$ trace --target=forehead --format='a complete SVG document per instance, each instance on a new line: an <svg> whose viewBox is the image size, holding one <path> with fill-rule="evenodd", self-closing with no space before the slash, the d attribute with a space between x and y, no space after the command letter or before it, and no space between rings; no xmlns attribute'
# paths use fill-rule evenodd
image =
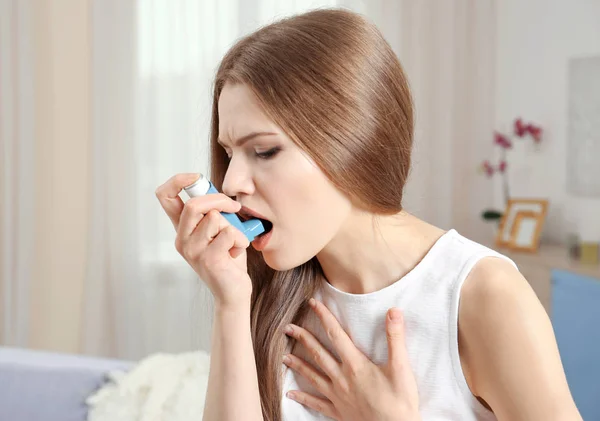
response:
<svg viewBox="0 0 600 421"><path fill-rule="evenodd" d="M266 116L253 92L245 84L233 84L227 83L223 88L220 95L218 104L219 122L219 133L224 138L235 138L246 134L251 131L260 130L277 130L277 126Z"/></svg>

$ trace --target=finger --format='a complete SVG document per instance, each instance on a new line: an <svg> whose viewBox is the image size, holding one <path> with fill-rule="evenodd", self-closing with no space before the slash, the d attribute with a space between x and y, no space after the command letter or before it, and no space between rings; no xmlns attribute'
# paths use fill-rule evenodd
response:
<svg viewBox="0 0 600 421"><path fill-rule="evenodd" d="M244 250L248 247L241 247L243 248L237 247L233 247L235 248L230 249L229 254L230 252L231 257L235 259L236 258L244 252Z"/></svg>
<svg viewBox="0 0 600 421"><path fill-rule="evenodd" d="M330 418L334 420L339 420L338 414L333 404L329 400L313 396L307 393L296 390L290 391L285 395L289 398L301 404L321 413Z"/></svg>
<svg viewBox="0 0 600 421"><path fill-rule="evenodd" d="M286 330L286 334L301 342L309 353L313 360L325 373L331 379L339 379L342 373L339 361L307 330L299 326L290 324L288 326L289 330Z"/></svg>
<svg viewBox="0 0 600 421"><path fill-rule="evenodd" d="M235 213L241 209L241 204L233 200L229 197L221 193L217 194L210 194L205 196L192 198L187 201L181 213L179 225L177 232L182 239L185 239L191 235L205 215L214 209L217 213L224 212ZM230 224L222 215L220 221L228 225ZM213 236L219 232L217 231Z"/></svg>
<svg viewBox="0 0 600 421"><path fill-rule="evenodd" d="M220 213L218 210L212 209L205 215L200 217L197 227L192 228L193 231L186 237L183 231L189 229L189 226L193 224L188 221L193 219L191 216L189 219L182 217L178 234L178 238L181 238L189 243L191 248L198 250L203 250L213 241L222 230L224 230L231 225Z"/></svg>
<svg viewBox="0 0 600 421"><path fill-rule="evenodd" d="M219 253L223 253L228 252L233 259L240 255L243 251L249 247L250 243L245 235L239 230L233 226L229 225L219 233L211 243L209 247Z"/></svg>
<svg viewBox="0 0 600 421"><path fill-rule="evenodd" d="M392 308L388 310L386 321L386 333L388 344L388 364L393 371L401 370L406 366L408 358L405 340L404 318L401 310L396 308Z"/></svg>
<svg viewBox="0 0 600 421"><path fill-rule="evenodd" d="M178 195L184 187L190 185L199 178L199 174L189 173L184 173L182 174L178 174L172 177L166 182L157 188L155 192L157 198L170 219L176 230L177 230L180 218L180 215L184 207L184 203Z"/></svg>
<svg viewBox="0 0 600 421"><path fill-rule="evenodd" d="M317 370L311 365L302 359L292 354L286 354L284 357L283 362L289 367L309 381L319 392L326 396L329 396L331 392L331 388L332 384L329 378Z"/></svg>
<svg viewBox="0 0 600 421"><path fill-rule="evenodd" d="M323 303L311 297L309 304L319 318L328 338L331 342L343 363L347 364L362 363L366 357L354 344L352 340L344 330L336 318Z"/></svg>

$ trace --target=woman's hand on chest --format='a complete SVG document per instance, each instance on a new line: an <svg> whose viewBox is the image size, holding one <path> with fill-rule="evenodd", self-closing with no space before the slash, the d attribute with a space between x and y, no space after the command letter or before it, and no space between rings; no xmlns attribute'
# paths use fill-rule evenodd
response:
<svg viewBox="0 0 600 421"><path fill-rule="evenodd" d="M322 398L297 390L288 392L287 397L292 399L337 421L412 421L420 419L418 393L415 379L409 363L405 342L403 317L399 309L389 309L386 319L386 330L388 345L388 362L382 365L376 365L357 348L334 316L323 303L312 299L309 303L319 319L327 336L342 361L333 356L316 338L311 332L297 325L289 325L291 330L285 331L287 335L297 340L304 346L315 365L319 367L321 372L308 362L291 353L284 356L284 363L311 383L313 387L327 398Z"/></svg>

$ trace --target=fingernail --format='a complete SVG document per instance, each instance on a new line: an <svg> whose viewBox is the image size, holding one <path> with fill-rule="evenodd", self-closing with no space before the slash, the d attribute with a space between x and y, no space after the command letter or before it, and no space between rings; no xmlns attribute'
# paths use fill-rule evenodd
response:
<svg viewBox="0 0 600 421"><path fill-rule="evenodd" d="M390 310L389 315L390 320L396 322L401 322L403 318L402 312L400 309L394 308Z"/></svg>
<svg viewBox="0 0 600 421"><path fill-rule="evenodd" d="M288 324L285 328L285 333L289 335L293 334L293 328L289 325Z"/></svg>
<svg viewBox="0 0 600 421"><path fill-rule="evenodd" d="M289 356L288 355L284 355L283 358L283 362L287 365L289 365L291 362L291 360Z"/></svg>
<svg viewBox="0 0 600 421"><path fill-rule="evenodd" d="M286 395L288 398L293 399L295 398L295 396L293 392L287 392Z"/></svg>
<svg viewBox="0 0 600 421"><path fill-rule="evenodd" d="M316 300L314 298L310 298L309 302L308 302L311 308L315 308L316 306Z"/></svg>

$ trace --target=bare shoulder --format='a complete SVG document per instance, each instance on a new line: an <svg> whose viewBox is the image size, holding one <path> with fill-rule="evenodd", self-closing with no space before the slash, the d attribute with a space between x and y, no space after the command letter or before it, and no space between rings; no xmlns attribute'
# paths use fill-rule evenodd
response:
<svg viewBox="0 0 600 421"><path fill-rule="evenodd" d="M492 408L499 420L543 419L548 420L580 420L568 388L549 317L527 281L513 264L506 259L488 256L477 263L463 284L459 309L459 350L463 371L472 392L483 400Z"/></svg>
<svg viewBox="0 0 600 421"><path fill-rule="evenodd" d="M474 267L464 283L461 294L461 300L466 304L470 306L474 305L477 306L481 305L480 300L485 300L487 305L494 305L503 299L524 297L520 294L526 293L531 298L537 298L533 292L527 281L510 261L497 257L487 257L480 260Z"/></svg>

